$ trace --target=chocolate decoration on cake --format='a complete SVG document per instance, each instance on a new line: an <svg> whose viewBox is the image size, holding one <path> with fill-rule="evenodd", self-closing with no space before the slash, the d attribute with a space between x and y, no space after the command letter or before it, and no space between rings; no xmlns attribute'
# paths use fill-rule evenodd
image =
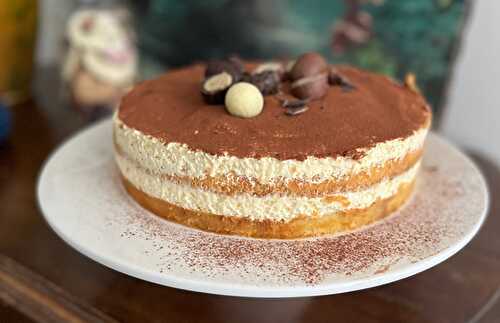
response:
<svg viewBox="0 0 500 323"><path fill-rule="evenodd" d="M324 73L328 68L328 64L324 58L320 54L313 52L302 54L298 59L297 59L292 68L290 72L290 77L292 81L296 81L296 80Z"/></svg>
<svg viewBox="0 0 500 323"><path fill-rule="evenodd" d="M301 114L305 112L310 108L304 104L303 106L293 107L286 108L285 113L287 115L291 116L295 116Z"/></svg>
<svg viewBox="0 0 500 323"><path fill-rule="evenodd" d="M336 68L331 68L329 72L328 79L329 84L333 86L339 86L345 91L350 91L355 89L355 86L344 76L340 74Z"/></svg>
<svg viewBox="0 0 500 323"><path fill-rule="evenodd" d="M279 80L285 80L285 67L283 63L279 62L266 62L268 63L263 63L259 65L253 70L251 74L259 74L263 72L271 71L277 73Z"/></svg>
<svg viewBox="0 0 500 323"><path fill-rule="evenodd" d="M282 106L285 108L297 108L305 106L310 100L308 99L291 99L293 100L284 99L282 102Z"/></svg>
<svg viewBox="0 0 500 323"><path fill-rule="evenodd" d="M225 72L229 73L232 77L234 83L239 82L243 75L244 71L244 67L238 59L234 57L227 60L215 60L208 62L205 71L204 77L207 78L220 73Z"/></svg>
<svg viewBox="0 0 500 323"><path fill-rule="evenodd" d="M304 77L299 79L295 81L291 84L291 93L300 99L309 99L313 100L322 98L327 94L329 86L328 81L328 76L325 72L320 74L316 74L308 77Z"/></svg>
<svg viewBox="0 0 500 323"><path fill-rule="evenodd" d="M211 104L223 104L226 92L233 83L233 77L229 73L225 72L221 72L221 73L213 75L204 80L201 91L203 97L206 103Z"/></svg>
<svg viewBox="0 0 500 323"><path fill-rule="evenodd" d="M270 70L264 70L262 72L250 75L248 82L253 84L260 90L263 95L268 95L275 94L278 92L280 85L280 77L277 72Z"/></svg>

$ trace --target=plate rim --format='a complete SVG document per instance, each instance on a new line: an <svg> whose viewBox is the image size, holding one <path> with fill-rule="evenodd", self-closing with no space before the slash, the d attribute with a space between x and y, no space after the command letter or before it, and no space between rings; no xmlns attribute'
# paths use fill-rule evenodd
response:
<svg viewBox="0 0 500 323"><path fill-rule="evenodd" d="M483 173L469 157L448 140L435 132L430 132L429 137L442 142L457 153L478 174L484 194L483 202L485 206L478 220L471 229L459 240L450 246L431 256L400 268L393 269L388 272L375 274L368 277L341 282L337 281L332 283L301 286L276 286L270 287L234 284L234 282L214 282L176 277L168 274L155 272L150 269L145 269L139 265L125 261L117 261L101 255L82 243L75 241L59 228L49 215L48 206L43 202L42 192L44 180L47 175L48 165L70 144L75 140L109 123L112 118L108 118L87 126L77 131L62 142L49 154L40 169L36 185L37 204L45 221L54 232L66 243L78 252L96 262L115 271L143 280L169 287L189 291L228 296L259 298L287 298L317 296L337 294L365 289L383 285L410 277L438 265L451 257L466 246L476 235L484 224L489 213L490 201L489 189ZM187 228L193 230L197 229Z"/></svg>

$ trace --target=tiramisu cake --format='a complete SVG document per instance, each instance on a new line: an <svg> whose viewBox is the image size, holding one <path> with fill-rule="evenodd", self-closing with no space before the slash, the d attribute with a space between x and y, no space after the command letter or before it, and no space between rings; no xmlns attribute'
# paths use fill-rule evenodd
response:
<svg viewBox="0 0 500 323"><path fill-rule="evenodd" d="M127 192L141 205L160 217L188 226L212 232L266 238L294 238L320 235L355 229L387 216L402 205L410 197L418 170L425 138L431 123L431 112L425 100L420 94L412 74L401 84L386 77L347 66L331 66L317 53L306 53L294 61L244 64L235 57L171 71L160 77L137 85L123 100L114 118L114 139L116 160Z"/></svg>

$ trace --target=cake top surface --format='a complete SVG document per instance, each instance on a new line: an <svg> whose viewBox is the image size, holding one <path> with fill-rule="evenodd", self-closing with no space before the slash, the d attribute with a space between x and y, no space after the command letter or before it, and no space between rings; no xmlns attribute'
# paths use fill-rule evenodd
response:
<svg viewBox="0 0 500 323"><path fill-rule="evenodd" d="M200 94L200 85L204 77L204 65L193 65L189 67L170 71L159 78L142 82L123 98L118 114L119 119L126 125L168 143L173 142L187 144L189 148L215 155L227 154L241 158L248 157L256 158L273 157L282 160L290 159L303 160L310 156L321 158L326 157L349 156L357 159L360 150L390 140L407 137L430 122L431 112L424 98L420 95L386 77L347 66L335 66L340 74L348 79L355 88L349 91L337 86L330 86L325 97L307 103L309 109L300 115L290 116L285 114L282 105L283 98L292 98L289 83L282 83L280 94L265 96L263 112L254 118L244 119L230 115L222 105L207 105ZM254 65L247 65L250 70Z"/></svg>

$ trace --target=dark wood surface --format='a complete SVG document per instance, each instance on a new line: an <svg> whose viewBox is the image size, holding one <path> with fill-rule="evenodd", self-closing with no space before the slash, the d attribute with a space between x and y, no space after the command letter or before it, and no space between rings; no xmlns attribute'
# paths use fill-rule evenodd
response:
<svg viewBox="0 0 500 323"><path fill-rule="evenodd" d="M110 270L81 255L67 245L52 232L44 221L37 206L35 186L40 168L50 152L63 140L86 123L74 112L66 109L41 110L34 102L13 108L15 119L13 133L9 142L0 147L0 322L99 322L287 322L482 322L500 322L500 205L498 195L500 191L500 172L499 167L480 156L474 157L488 180L492 197L488 220L477 237L462 251L445 262L425 272L395 283L363 291L323 297L286 299L254 299L217 296L178 290L149 283Z"/></svg>

